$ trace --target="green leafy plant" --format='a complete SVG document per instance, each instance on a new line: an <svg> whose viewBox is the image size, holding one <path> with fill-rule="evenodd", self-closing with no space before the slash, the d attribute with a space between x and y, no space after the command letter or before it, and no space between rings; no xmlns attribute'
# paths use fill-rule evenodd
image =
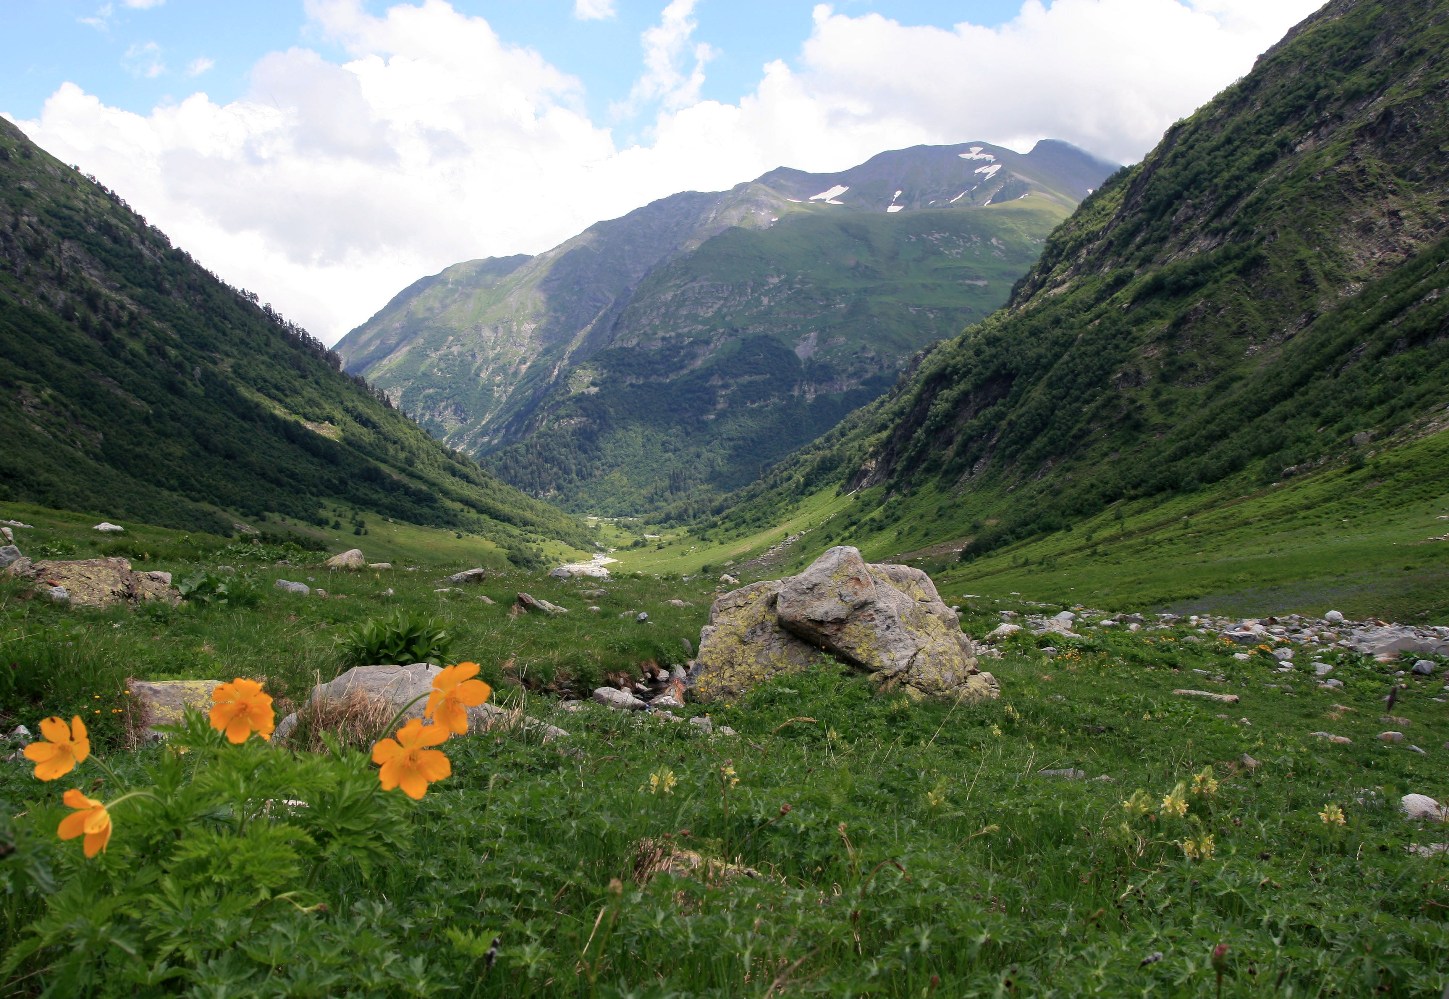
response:
<svg viewBox="0 0 1449 999"><path fill-rule="evenodd" d="M338 639L344 661L349 666L377 664L405 664L421 662L442 664L452 643L452 637L439 621L429 616L405 611L399 611L387 618L371 620L356 626Z"/></svg>
<svg viewBox="0 0 1449 999"><path fill-rule="evenodd" d="M256 586L245 578L223 574L209 570L202 570L175 584L183 599L190 603L198 605L228 605L246 607L254 607L260 602L260 594Z"/></svg>

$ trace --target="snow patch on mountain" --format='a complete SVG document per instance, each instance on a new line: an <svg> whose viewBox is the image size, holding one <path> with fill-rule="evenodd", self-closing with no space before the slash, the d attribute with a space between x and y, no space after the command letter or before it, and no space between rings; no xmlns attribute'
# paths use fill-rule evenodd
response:
<svg viewBox="0 0 1449 999"><path fill-rule="evenodd" d="M887 213L894 213L903 210L904 206L900 205L896 203L903 193L903 190L897 190L892 198L892 202L886 209Z"/></svg>
<svg viewBox="0 0 1449 999"><path fill-rule="evenodd" d="M976 173L985 175L985 179L991 179L1001 168L1001 164L994 163L990 165L979 167L975 170Z"/></svg>
<svg viewBox="0 0 1449 999"><path fill-rule="evenodd" d="M813 201L822 201L827 204L834 204L838 205L843 203L838 200L839 196L845 193L849 190L849 186L836 185L825 191L813 196L808 200Z"/></svg>
<svg viewBox="0 0 1449 999"><path fill-rule="evenodd" d="M983 147L979 146L971 146L968 152L958 154L960 158L967 160L984 160L990 162L994 162L996 158L993 154L981 152Z"/></svg>

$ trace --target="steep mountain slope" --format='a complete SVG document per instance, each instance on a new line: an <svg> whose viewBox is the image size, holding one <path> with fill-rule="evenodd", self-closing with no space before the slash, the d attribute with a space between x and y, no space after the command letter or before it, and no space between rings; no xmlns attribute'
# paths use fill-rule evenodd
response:
<svg viewBox="0 0 1449 999"><path fill-rule="evenodd" d="M780 169L725 193L676 195L592 228L543 256L463 263L412 286L337 346L349 371L361 373L443 440L487 459L507 480L575 509L617 513L748 482L767 463L832 426L846 412L884 391L913 352L997 308L1037 253L1046 234L1111 167L1063 143L1044 142L1026 156L983 143L888 152L841 174L816 174Z"/></svg>
<svg viewBox="0 0 1449 999"><path fill-rule="evenodd" d="M36 148L16 127L0 119L0 438L0 498L229 533L234 519L278 514L320 524L332 519L325 506L478 532L515 547L535 535L585 540L580 524L498 482L466 458L439 446L361 382L338 372L338 359L251 294L228 288L108 191Z"/></svg>
<svg viewBox="0 0 1449 999"><path fill-rule="evenodd" d="M798 496L830 484L860 491L857 510L811 537L809 547L825 546L843 531L874 530L904 546L954 539L966 558L1066 526L1122 500L1188 492L1233 478L1261 485L1347 462L1370 462L1404 438L1443 431L1444 384L1449 384L1449 157L1449 66L1449 1L1334 0L1261 58L1252 73L1170 132L1142 164L1113 176L1051 237L1038 263L1016 288L1009 307L930 353L907 384L741 498L723 525L737 529L782 516ZM1443 482L1449 469L1430 467L1422 474ZM930 522L936 534L928 540L912 526Z"/></svg>

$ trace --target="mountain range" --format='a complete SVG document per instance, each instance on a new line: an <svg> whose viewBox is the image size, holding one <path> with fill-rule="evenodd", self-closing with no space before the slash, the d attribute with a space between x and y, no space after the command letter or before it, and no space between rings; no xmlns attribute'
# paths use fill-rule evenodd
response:
<svg viewBox="0 0 1449 999"><path fill-rule="evenodd" d="M822 174L781 168L723 193L680 193L589 229L545 254L466 262L413 284L336 346L347 371L363 376L438 438L481 459L510 483L578 512L621 514L728 491L754 479L769 463L833 427L847 412L886 391L916 352L997 308L1040 250L1047 233L1115 168L1062 142L1043 141L1025 155L983 142L886 152L846 171Z"/></svg>

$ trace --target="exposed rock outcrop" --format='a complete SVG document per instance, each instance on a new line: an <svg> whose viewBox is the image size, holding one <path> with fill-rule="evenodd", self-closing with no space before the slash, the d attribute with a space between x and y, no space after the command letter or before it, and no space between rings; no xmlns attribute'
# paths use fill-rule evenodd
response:
<svg viewBox="0 0 1449 999"><path fill-rule="evenodd" d="M54 593L58 588L67 592L69 604L76 607L108 607L121 602L135 604L156 600L175 606L181 602L180 593L172 586L170 574L162 572L135 572L127 560L120 557L70 561L32 560L22 557L13 562L7 570L12 576L33 581L39 591Z"/></svg>

